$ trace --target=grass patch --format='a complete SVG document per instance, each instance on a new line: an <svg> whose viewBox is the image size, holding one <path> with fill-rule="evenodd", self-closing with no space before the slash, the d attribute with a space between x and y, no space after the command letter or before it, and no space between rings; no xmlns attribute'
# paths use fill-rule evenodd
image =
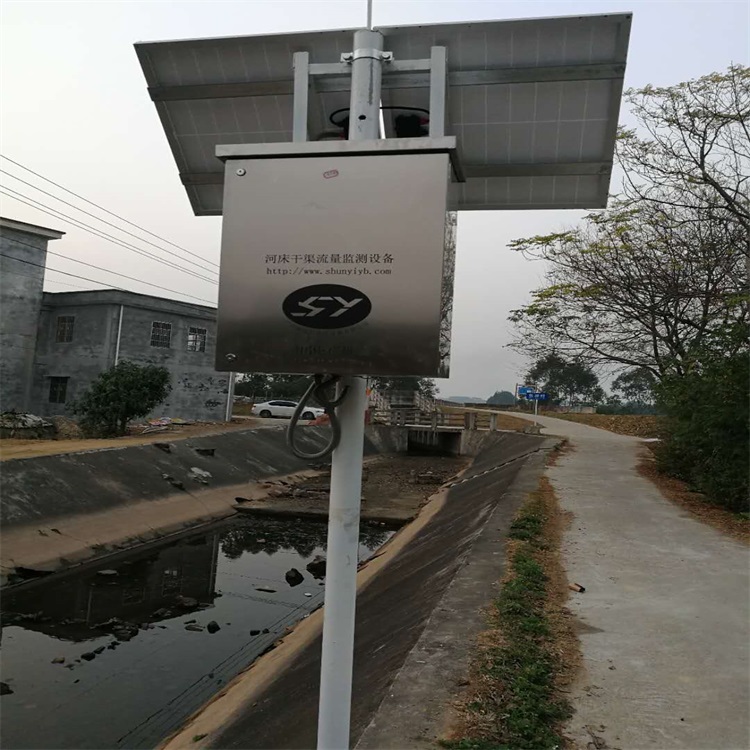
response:
<svg viewBox="0 0 750 750"><path fill-rule="evenodd" d="M460 725L449 740L441 742L442 746L454 750L550 750L567 744L562 732L563 722L571 716L572 709L560 690L566 674L577 662L578 648L570 627L570 617L563 605L566 595L564 574L558 560L560 520L553 491L547 479L543 477L538 490L531 494L510 528L509 573L489 612L489 630L482 635L473 663L468 693L460 708ZM563 654L570 643L576 644L570 653L574 654L565 665Z"/></svg>

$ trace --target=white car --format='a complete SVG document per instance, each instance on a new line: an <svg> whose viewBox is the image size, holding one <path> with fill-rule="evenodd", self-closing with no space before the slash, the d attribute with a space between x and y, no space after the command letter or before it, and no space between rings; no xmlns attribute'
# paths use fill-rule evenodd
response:
<svg viewBox="0 0 750 750"><path fill-rule="evenodd" d="M251 412L253 415L265 418L276 417L291 418L298 404L297 402L284 400L274 400L253 405ZM322 408L307 406L301 415L301 419L306 420L313 420L321 416L325 413Z"/></svg>

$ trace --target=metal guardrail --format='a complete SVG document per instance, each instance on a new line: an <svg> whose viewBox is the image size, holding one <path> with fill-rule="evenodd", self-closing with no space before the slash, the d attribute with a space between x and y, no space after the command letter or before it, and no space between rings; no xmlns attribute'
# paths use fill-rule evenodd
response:
<svg viewBox="0 0 750 750"><path fill-rule="evenodd" d="M375 409L370 411L370 422L376 424L385 424L393 426L404 426L417 427L435 430L440 428L489 430L496 429L496 417L490 413L484 414L480 412L454 412L424 411L417 409L406 409L392 408L390 409Z"/></svg>

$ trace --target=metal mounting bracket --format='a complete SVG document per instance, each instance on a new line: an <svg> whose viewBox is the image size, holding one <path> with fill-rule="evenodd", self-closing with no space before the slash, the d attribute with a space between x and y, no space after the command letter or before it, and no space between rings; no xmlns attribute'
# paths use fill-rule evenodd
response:
<svg viewBox="0 0 750 750"><path fill-rule="evenodd" d="M361 48L349 53L342 53L340 59L342 63L350 64L359 59L365 58L378 60L389 63L393 61L393 52L371 49Z"/></svg>

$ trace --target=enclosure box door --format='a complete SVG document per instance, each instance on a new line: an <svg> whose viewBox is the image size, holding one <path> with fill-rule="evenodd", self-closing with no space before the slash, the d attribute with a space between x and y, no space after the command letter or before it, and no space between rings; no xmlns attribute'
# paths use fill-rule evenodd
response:
<svg viewBox="0 0 750 750"><path fill-rule="evenodd" d="M335 155L280 158L231 159L226 162L217 344L217 370L241 372L446 376L453 252L445 253L445 239L455 234L445 230L450 157L445 153L378 155Z"/></svg>

